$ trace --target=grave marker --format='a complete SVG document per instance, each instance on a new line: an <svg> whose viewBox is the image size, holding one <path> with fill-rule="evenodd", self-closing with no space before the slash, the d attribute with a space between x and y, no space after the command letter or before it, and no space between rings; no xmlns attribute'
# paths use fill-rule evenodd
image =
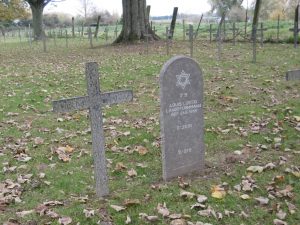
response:
<svg viewBox="0 0 300 225"><path fill-rule="evenodd" d="M90 48L93 48L93 40L91 27L89 27L88 31L88 35L90 46Z"/></svg>
<svg viewBox="0 0 300 225"><path fill-rule="evenodd" d="M257 37L257 29L255 24L253 27L253 41L252 39L253 45L253 63L256 63L256 51Z"/></svg>
<svg viewBox="0 0 300 225"><path fill-rule="evenodd" d="M234 31L233 32L233 44L235 47L236 43L236 38L237 34L236 36L236 31L239 31L239 28L236 28L236 24L234 23L233 22L233 26L230 30Z"/></svg>
<svg viewBox="0 0 300 225"><path fill-rule="evenodd" d="M267 28L264 28L263 23L261 23L261 28L260 29L256 29L256 31L260 31L260 46L263 47L264 35L264 31L267 31Z"/></svg>
<svg viewBox="0 0 300 225"><path fill-rule="evenodd" d="M300 70L296 70L292 71L288 71L286 74L286 79L287 81L294 80L300 80Z"/></svg>
<svg viewBox="0 0 300 225"><path fill-rule="evenodd" d="M96 187L96 194L100 197L105 196L109 194L108 184L108 180L106 164L105 151L104 147L105 145L102 116L101 107L103 105L108 105L131 101L133 97L133 94L131 90L112 92L101 93L100 90L98 66L96 62L86 63L86 72L87 88L88 96L78 97L56 101L53 102L53 112L59 112L64 113L73 111L78 110L89 109L90 121L91 121L92 143L93 152Z"/></svg>
<svg viewBox="0 0 300 225"><path fill-rule="evenodd" d="M189 35L190 49L190 56L193 57L193 49L194 35L193 24L192 26L190 23L188 32L187 34Z"/></svg>
<svg viewBox="0 0 300 225"><path fill-rule="evenodd" d="M170 39L171 35L170 32L169 27L166 27L166 34L165 32L166 37L166 41L167 51L167 55L169 55L170 43Z"/></svg>
<svg viewBox="0 0 300 225"><path fill-rule="evenodd" d="M163 174L163 178L165 181L176 177L185 175L194 172L200 172L204 167L204 142L203 138L204 128L203 105L203 76L198 64L192 58L181 56L177 56L170 59L163 67L160 73L160 101L161 105L160 116L161 126L162 148Z"/></svg>

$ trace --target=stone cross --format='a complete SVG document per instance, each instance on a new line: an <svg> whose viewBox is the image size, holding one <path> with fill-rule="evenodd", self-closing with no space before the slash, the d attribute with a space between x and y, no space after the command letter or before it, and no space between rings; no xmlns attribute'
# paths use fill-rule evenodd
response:
<svg viewBox="0 0 300 225"><path fill-rule="evenodd" d="M263 47L264 35L264 31L267 31L269 29L265 28L264 27L262 22L261 25L260 29L256 29L256 32L260 32L260 46Z"/></svg>
<svg viewBox="0 0 300 225"><path fill-rule="evenodd" d="M108 40L108 34L109 30L108 27L105 27L105 31L104 29L105 35L105 39L107 43Z"/></svg>
<svg viewBox="0 0 300 225"><path fill-rule="evenodd" d="M188 57L182 56L175 56L165 63L160 73L160 120L162 144L163 178L166 181L179 176L183 176L193 172L200 172L204 167L204 127L203 104L203 78L201 70L197 62Z"/></svg>
<svg viewBox="0 0 300 225"><path fill-rule="evenodd" d="M114 29L115 39L118 37L118 28L116 23L115 31Z"/></svg>
<svg viewBox="0 0 300 225"><path fill-rule="evenodd" d="M145 32L147 32L143 35L146 37L146 52L148 56L149 53L149 38L153 36L152 35L148 33L149 29L149 24L146 25L146 29Z"/></svg>
<svg viewBox="0 0 300 225"><path fill-rule="evenodd" d="M183 18L182 22L183 28L183 40L185 41L186 32L185 25L185 21Z"/></svg>
<svg viewBox="0 0 300 225"><path fill-rule="evenodd" d="M280 15L278 15L277 24L277 42L279 42L279 38L280 28Z"/></svg>
<svg viewBox="0 0 300 225"><path fill-rule="evenodd" d="M187 35L189 36L190 48L190 56L193 57L193 49L194 35L195 33L194 32L193 25L190 24L189 27L189 31L188 29Z"/></svg>
<svg viewBox="0 0 300 225"><path fill-rule="evenodd" d="M97 196L101 197L109 194L107 169L106 167L105 148L104 150L105 145L102 116L101 107L104 105L108 105L115 104L123 102L131 101L133 97L133 94L131 90L112 92L101 93L100 90L99 79L98 66L96 62L86 63L86 70L87 90L88 94L87 96L71 98L72 99L65 99L53 102L53 112L59 112L63 113L70 112L76 110L80 110L89 109L89 114L91 123L92 141L93 155L95 167L94 168L95 172L96 190Z"/></svg>
<svg viewBox="0 0 300 225"><path fill-rule="evenodd" d="M256 51L257 37L257 29L255 25L253 27L253 41L252 39L253 45L253 63L256 63Z"/></svg>
<svg viewBox="0 0 300 225"><path fill-rule="evenodd" d="M236 28L236 24L234 23L233 22L233 26L230 30L234 31L233 32L233 44L235 47L236 43L236 35L237 37L236 32L239 31L239 28Z"/></svg>
<svg viewBox="0 0 300 225"><path fill-rule="evenodd" d="M287 81L294 80L300 80L300 70L296 70L292 71L288 71L286 74L286 79Z"/></svg>
<svg viewBox="0 0 300 225"><path fill-rule="evenodd" d="M166 27L166 34L165 32L166 37L166 41L167 51L167 55L169 55L170 43L171 35L169 27Z"/></svg>
<svg viewBox="0 0 300 225"><path fill-rule="evenodd" d="M31 48L32 45L32 41L31 32L31 28L29 23L29 34L28 36L29 40L29 44ZM4 35L4 40L5 38L5 33Z"/></svg>
<svg viewBox="0 0 300 225"><path fill-rule="evenodd" d="M56 47L57 46L56 41L56 32L54 30L53 34L54 46Z"/></svg>
<svg viewBox="0 0 300 225"><path fill-rule="evenodd" d="M90 48L93 48L93 40L91 27L89 27L88 30L88 35L90 46Z"/></svg>
<svg viewBox="0 0 300 225"><path fill-rule="evenodd" d="M46 36L45 31L42 35L43 49L44 52L47 52L47 47L46 40Z"/></svg>
<svg viewBox="0 0 300 225"><path fill-rule="evenodd" d="M69 31L65 30L65 36L66 44L66 48L68 48L68 32Z"/></svg>
<svg viewBox="0 0 300 225"><path fill-rule="evenodd" d="M209 28L210 38L210 44L212 41L212 25L211 23Z"/></svg>

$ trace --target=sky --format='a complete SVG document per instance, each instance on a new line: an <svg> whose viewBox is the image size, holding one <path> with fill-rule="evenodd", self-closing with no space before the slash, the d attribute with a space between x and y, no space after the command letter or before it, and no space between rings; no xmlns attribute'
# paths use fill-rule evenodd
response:
<svg viewBox="0 0 300 225"><path fill-rule="evenodd" d="M200 14L206 12L210 10L210 6L207 0L147 0L147 5L151 5L151 16L171 15L175 6L179 7L178 13ZM45 11L46 13L51 12L63 12L75 16L82 12L82 5L80 4L80 0L65 0L61 2L46 6ZM100 11L107 10L111 13L118 13L120 16L122 13L122 0L90 0L98 9ZM244 6L248 5L247 4L247 0L244 0ZM254 0L248 0L249 4Z"/></svg>

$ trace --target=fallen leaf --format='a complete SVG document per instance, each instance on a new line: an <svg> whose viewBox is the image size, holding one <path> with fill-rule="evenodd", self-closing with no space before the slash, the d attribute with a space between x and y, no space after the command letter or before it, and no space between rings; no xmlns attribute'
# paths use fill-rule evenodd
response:
<svg viewBox="0 0 300 225"><path fill-rule="evenodd" d="M139 205L140 204L140 200L138 199L126 199L125 201L124 199L123 205L125 205L127 207L135 205Z"/></svg>
<svg viewBox="0 0 300 225"><path fill-rule="evenodd" d="M126 219L125 224L130 224L132 221L129 215L127 215Z"/></svg>
<svg viewBox="0 0 300 225"><path fill-rule="evenodd" d="M269 199L267 198L261 197L255 198L256 202L257 200L259 204L262 205L267 205L269 203Z"/></svg>
<svg viewBox="0 0 300 225"><path fill-rule="evenodd" d="M167 217L172 220L174 219L178 219L182 218L182 214L171 214Z"/></svg>
<svg viewBox="0 0 300 225"><path fill-rule="evenodd" d="M139 155L141 155L142 156L147 154L148 153L148 149L146 147L142 146L136 146L135 149L135 151L139 153Z"/></svg>
<svg viewBox="0 0 300 225"><path fill-rule="evenodd" d="M191 199L195 197L197 195L195 194L194 193L182 190L180 190L180 197Z"/></svg>
<svg viewBox="0 0 300 225"><path fill-rule="evenodd" d="M119 171L127 169L127 168L122 162L118 162L117 164L116 162L115 171Z"/></svg>
<svg viewBox="0 0 300 225"><path fill-rule="evenodd" d="M187 225L187 224L186 220L182 219L174 219L176 220L172 220L170 224L171 225Z"/></svg>
<svg viewBox="0 0 300 225"><path fill-rule="evenodd" d="M126 207L115 205L111 205L109 206L118 212L122 211L126 209Z"/></svg>
<svg viewBox="0 0 300 225"><path fill-rule="evenodd" d="M241 199L246 200L250 199L252 197L248 196L250 195L244 194L240 196Z"/></svg>
<svg viewBox="0 0 300 225"><path fill-rule="evenodd" d="M206 196L202 195L198 195L197 198L197 202L200 203L205 203L206 202L208 198Z"/></svg>
<svg viewBox="0 0 300 225"><path fill-rule="evenodd" d="M281 209L280 211L276 213L276 215L280 220L284 220L286 217L287 215L288 214L283 211Z"/></svg>
<svg viewBox="0 0 300 225"><path fill-rule="evenodd" d="M274 225L288 225L286 222L278 219L274 219L273 222Z"/></svg>
<svg viewBox="0 0 300 225"><path fill-rule="evenodd" d="M167 208L165 203L163 204L159 203L157 206L157 210L159 214L160 214L164 217L166 217L170 215L170 213L168 209Z"/></svg>
<svg viewBox="0 0 300 225"><path fill-rule="evenodd" d="M34 142L36 145L40 145L44 143L44 139L40 137L36 137L34 140Z"/></svg>
<svg viewBox="0 0 300 225"><path fill-rule="evenodd" d="M251 172L256 173L254 172L262 173L264 169L263 167L259 166L251 166L247 168L248 173L249 172Z"/></svg>
<svg viewBox="0 0 300 225"><path fill-rule="evenodd" d="M211 190L211 195L213 198L222 199L226 196L226 192L223 187L222 187L218 185L217 186L213 186Z"/></svg>
<svg viewBox="0 0 300 225"><path fill-rule="evenodd" d="M70 224L72 221L73 220L69 217L62 217L60 218L59 218L58 222L60 223L58 224L66 225Z"/></svg>
<svg viewBox="0 0 300 225"><path fill-rule="evenodd" d="M35 212L35 210L30 210L26 211L16 212L16 215L20 217L24 217Z"/></svg>
<svg viewBox="0 0 300 225"><path fill-rule="evenodd" d="M128 176L132 177L137 176L137 173L133 168L131 169L127 172Z"/></svg>
<svg viewBox="0 0 300 225"><path fill-rule="evenodd" d="M84 209L83 212L86 218L90 218L94 216L95 214L95 210L91 209Z"/></svg>

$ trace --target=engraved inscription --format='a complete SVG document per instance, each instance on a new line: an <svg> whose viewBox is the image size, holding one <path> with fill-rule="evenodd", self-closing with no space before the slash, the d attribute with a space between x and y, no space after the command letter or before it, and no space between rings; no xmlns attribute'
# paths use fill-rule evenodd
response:
<svg viewBox="0 0 300 225"><path fill-rule="evenodd" d="M169 113L171 117L175 117L179 115L183 115L197 113L198 111L198 109L202 108L202 104L197 101L199 100L187 100L189 101L179 102L169 104L169 106L166 110L166 114L169 115Z"/></svg>
<svg viewBox="0 0 300 225"><path fill-rule="evenodd" d="M182 125L177 125L177 130L183 130L192 128L192 124L186 124Z"/></svg>
<svg viewBox="0 0 300 225"><path fill-rule="evenodd" d="M178 151L178 155L184 155L192 152L192 148L186 148L184 149L179 149Z"/></svg>

